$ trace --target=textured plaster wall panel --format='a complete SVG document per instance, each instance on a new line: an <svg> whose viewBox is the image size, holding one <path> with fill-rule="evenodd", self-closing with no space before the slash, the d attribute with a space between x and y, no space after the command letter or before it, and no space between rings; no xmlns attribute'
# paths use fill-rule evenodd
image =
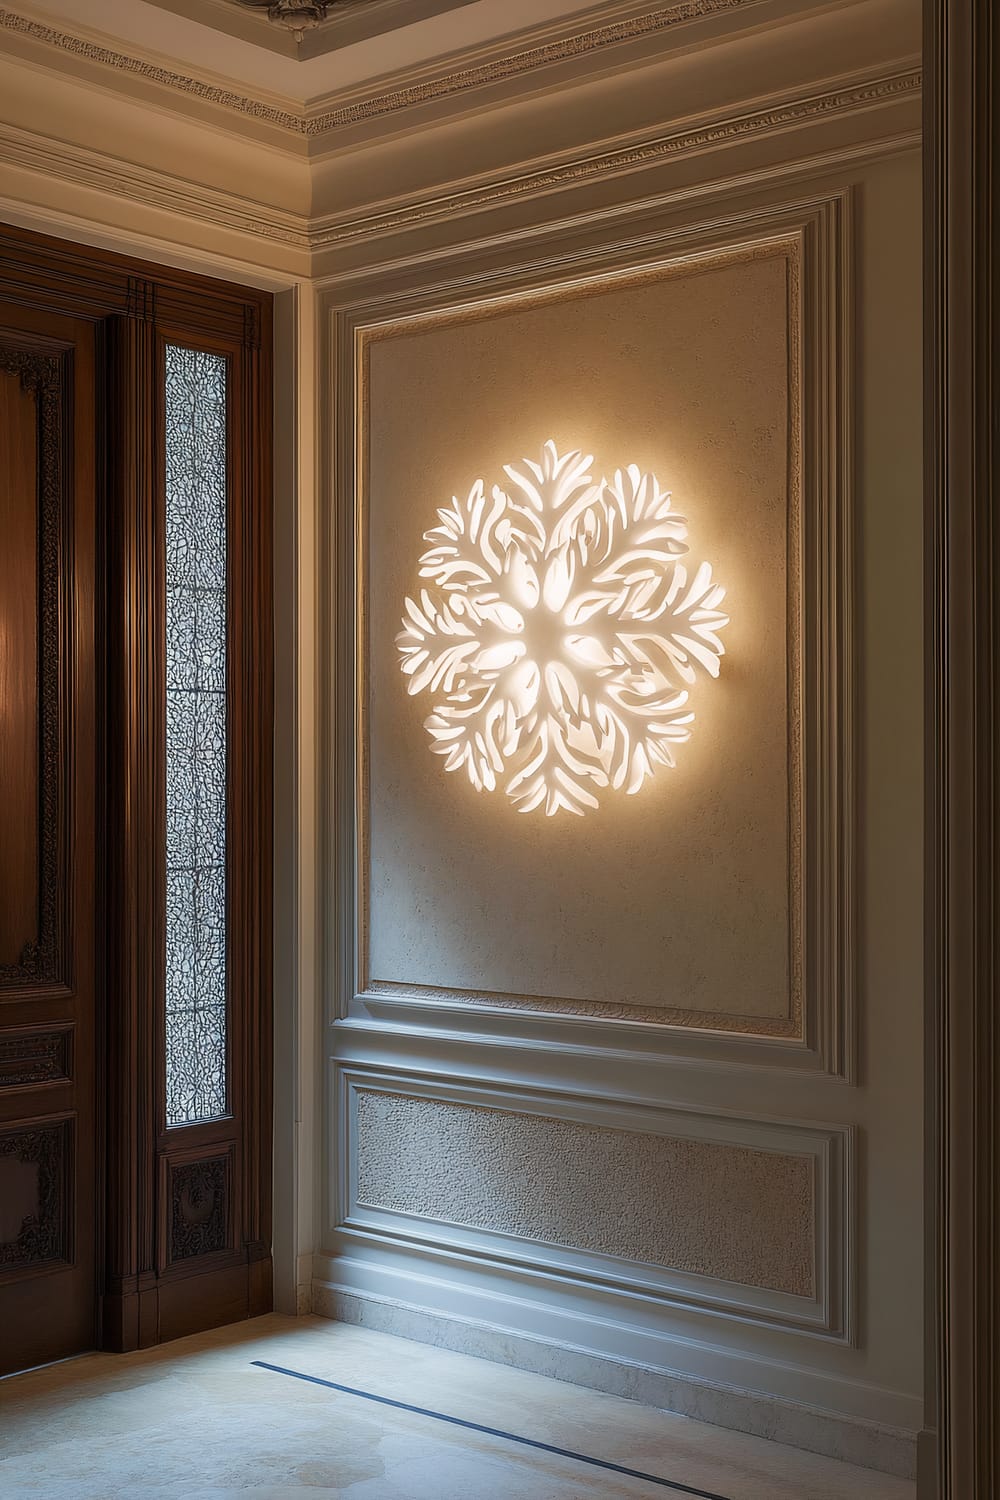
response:
<svg viewBox="0 0 1000 1500"><path fill-rule="evenodd" d="M789 1015L790 865L787 549L790 495L789 262L778 249L772 253L516 310L394 334L371 344L366 449L369 527L369 647L370 979L376 983L538 997L614 1010L623 1006L781 1020ZM423 724L431 702L407 696L394 644L404 597L414 589L422 534L454 493L465 495L477 477L502 478L502 465L539 452L548 437L563 451L580 446L609 470L631 461L656 473L689 523L691 558L711 560L731 610L721 682L701 681L693 687L694 733L673 770L664 770L635 797L618 796L584 818L519 816L500 794L480 794L430 752Z"/></svg>
<svg viewBox="0 0 1000 1500"><path fill-rule="evenodd" d="M591 1126L577 1122L360 1089L357 1098L357 1196L359 1204L571 1247L805 1297L815 1294L813 1164L808 1157L724 1144Z"/></svg>

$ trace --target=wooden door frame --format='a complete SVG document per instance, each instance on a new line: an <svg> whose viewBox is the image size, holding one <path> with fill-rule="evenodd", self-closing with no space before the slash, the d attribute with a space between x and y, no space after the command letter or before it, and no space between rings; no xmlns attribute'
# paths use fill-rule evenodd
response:
<svg viewBox="0 0 1000 1500"><path fill-rule="evenodd" d="M99 755L98 802L99 922L100 1052L107 1070L98 1076L103 1242L99 1242L101 1344L129 1350L271 1308L271 1237L273 669L271 495L272 297L262 291L0 224L0 287L4 298L27 307L66 312L95 323L102 360L97 393L107 421L107 466L98 483ZM230 431L249 437L230 451L229 593L240 630L230 627L229 700L230 806L229 921L242 935L230 1004L230 1114L223 1120L166 1130L162 1095L163 553L162 538L162 415L157 383L163 337L227 354L230 373Z"/></svg>
<svg viewBox="0 0 1000 1500"><path fill-rule="evenodd" d="M920 1444L920 1486L924 1500L987 1500L1000 1494L1000 914L1000 543L996 364L1000 335L1000 19L991 0L925 0L924 53L925 268L926 744L926 1217L927 1425Z"/></svg>

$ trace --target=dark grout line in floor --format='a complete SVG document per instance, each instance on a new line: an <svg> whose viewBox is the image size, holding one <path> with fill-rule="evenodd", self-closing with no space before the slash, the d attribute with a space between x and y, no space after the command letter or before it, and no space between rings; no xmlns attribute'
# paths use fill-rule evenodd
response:
<svg viewBox="0 0 1000 1500"><path fill-rule="evenodd" d="M610 1472L638 1479L699 1500L729 1500L725 1496L646 1472L638 1470L502 1430L377 1394L259 1360L253 1360L253 1366L391 1408L434 1419L460 1428L498 1438L536 1450L562 1457Z"/></svg>

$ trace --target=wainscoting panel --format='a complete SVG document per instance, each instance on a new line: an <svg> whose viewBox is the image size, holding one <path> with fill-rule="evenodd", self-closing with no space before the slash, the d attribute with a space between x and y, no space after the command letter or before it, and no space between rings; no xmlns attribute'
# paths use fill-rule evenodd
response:
<svg viewBox="0 0 1000 1500"><path fill-rule="evenodd" d="M338 1226L391 1240L408 1239L460 1254L476 1253L562 1277L569 1276L671 1304L851 1340L850 1262L854 1144L850 1129L781 1124L698 1110L616 1104L522 1088L494 1089L449 1075L433 1079L341 1068L338 1117L345 1190Z"/></svg>

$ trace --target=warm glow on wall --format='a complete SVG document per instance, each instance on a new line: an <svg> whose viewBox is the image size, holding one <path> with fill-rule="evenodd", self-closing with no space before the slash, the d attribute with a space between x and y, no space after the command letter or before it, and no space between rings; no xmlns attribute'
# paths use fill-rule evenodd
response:
<svg viewBox="0 0 1000 1500"><path fill-rule="evenodd" d="M716 678L724 648L718 634L729 618L719 609L725 595L706 562L690 572L685 562L687 526L654 476L633 465L594 481L591 456L575 452L560 457L553 442L547 442L540 460L504 466L508 483L487 489L479 479L466 498L438 511L441 523L423 534L428 547L419 560L420 593L405 601L404 629L396 637L410 694L431 693L434 707L424 726L447 771L463 769L477 790L503 791L519 812L582 813L599 806L599 793L611 789L636 794L658 766L674 766L674 747L690 738L689 688L699 668Z"/></svg>

